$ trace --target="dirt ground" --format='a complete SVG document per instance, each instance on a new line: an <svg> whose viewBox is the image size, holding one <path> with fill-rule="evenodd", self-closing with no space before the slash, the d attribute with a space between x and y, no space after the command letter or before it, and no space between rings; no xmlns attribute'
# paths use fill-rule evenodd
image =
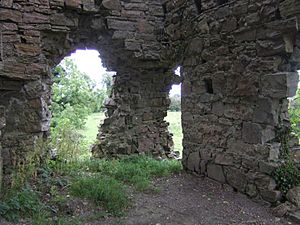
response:
<svg viewBox="0 0 300 225"><path fill-rule="evenodd" d="M200 178L190 174L175 175L171 177L157 180L153 183L160 191L157 193L139 193L134 196L135 205L129 211L126 217L120 218L111 218L91 223L92 224L105 224L112 225L116 224L129 225L221 225L282 225L295 224L282 218L277 218L271 214L271 209L261 203L255 203L244 195L234 192L231 188L222 186L218 183L206 178Z"/></svg>
<svg viewBox="0 0 300 225"><path fill-rule="evenodd" d="M71 215L73 218L84 219L89 222L81 222L75 219L75 223L61 225L154 225L283 225L296 224L281 218L277 218L271 213L271 209L267 206L261 203L257 203L251 200L244 195L234 191L229 186L225 186L207 178L203 178L189 174L183 173L181 174L159 179L153 182L154 187L158 190L154 192L142 193L131 190L132 206L126 213L125 217L105 217L105 211L99 207L96 207L89 202L78 198L70 199L69 206L64 209L65 213ZM12 223L3 222L0 217L0 225L12 225ZM33 223L21 221L17 225L28 225Z"/></svg>

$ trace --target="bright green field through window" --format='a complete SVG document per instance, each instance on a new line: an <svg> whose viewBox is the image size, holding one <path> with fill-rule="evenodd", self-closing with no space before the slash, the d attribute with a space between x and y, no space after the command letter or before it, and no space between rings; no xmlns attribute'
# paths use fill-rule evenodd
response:
<svg viewBox="0 0 300 225"><path fill-rule="evenodd" d="M182 142L183 134L182 136L181 116L181 112L168 112L168 116L166 117L166 121L170 123L169 129L171 133L173 133L174 146L174 150L177 151L182 152ZM99 124L103 122L103 120L105 117L104 113L94 113L88 117L84 130L81 130L81 134L85 136L89 144L92 144L96 139L97 134L98 132L98 128Z"/></svg>

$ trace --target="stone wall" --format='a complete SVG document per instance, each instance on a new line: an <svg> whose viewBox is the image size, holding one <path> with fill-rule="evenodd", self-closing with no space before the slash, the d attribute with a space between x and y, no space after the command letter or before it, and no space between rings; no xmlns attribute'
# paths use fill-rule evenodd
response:
<svg viewBox="0 0 300 225"><path fill-rule="evenodd" d="M275 190L275 184L270 175L280 160L282 135L289 126L287 97L293 96L297 87L298 78L295 72L299 61L300 37L298 30L300 6L297 0L268 0L264 1L246 0L226 1L204 0L105 0L101 1L87 0L1 0L0 7L0 91L1 95L0 104L1 156L4 160L3 167L6 174L25 158L26 151L30 151L38 138L48 136L50 118L51 68L58 64L62 58L77 48L91 48L99 50L106 66L117 73L111 97L106 104L108 116L99 130L98 142L93 149L93 156L98 157L109 155L138 153L151 153L160 157L171 156L172 140L164 120L169 102L168 93L172 84L178 80L172 73L172 68L179 65L183 66L182 116L184 139L183 165L187 170L203 174L220 182L227 183L250 196L274 202L280 198L280 193Z"/></svg>
<svg viewBox="0 0 300 225"><path fill-rule="evenodd" d="M227 183L239 191L245 193L251 197L262 198L270 202L276 202L281 196L280 192L275 190L276 184L270 175L280 161L279 156L281 149L281 135L289 128L288 107L287 97L295 95L298 83L297 66L299 41L297 19L294 15L299 11L299 4L294 1L260 1L228 1L224 4L220 4L216 1L202 0L201 7L197 6L196 1L182 1L167 1L166 6L167 10L166 33L170 40L168 48L173 50L168 52L169 57L179 61L184 70L184 78L182 94L182 118L184 137L183 165L187 170L202 174L223 183Z"/></svg>
<svg viewBox="0 0 300 225"><path fill-rule="evenodd" d="M98 1L90 0L86 1L76 0L0 0L0 33L1 37L0 52L0 122L3 165L4 173L8 174L26 159L26 153L32 149L38 139L49 135L51 92L51 69L59 63L61 59L76 49L81 48L89 48L99 50L104 63L110 70L117 71L117 75L111 99L108 103L108 117L100 130L98 145L93 148L94 157L117 154L129 154L135 152L152 152L157 155L164 156L171 151L172 141L167 129L167 125L164 120L169 102L168 95L172 80L169 65L161 62L161 42L164 19L164 12L160 0L143 1L135 0L130 1L108 0Z"/></svg>

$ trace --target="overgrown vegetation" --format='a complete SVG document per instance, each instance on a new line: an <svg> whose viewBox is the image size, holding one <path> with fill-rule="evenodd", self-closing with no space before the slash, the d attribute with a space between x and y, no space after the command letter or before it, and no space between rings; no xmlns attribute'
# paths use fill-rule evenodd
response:
<svg viewBox="0 0 300 225"><path fill-rule="evenodd" d="M289 108L289 112L291 124L291 128L284 127L280 130L279 130L277 134L278 140L281 144L280 154L279 156L282 161L281 166L274 170L273 174L272 174L276 182L278 188L283 194L285 196L289 190L296 186L300 185L300 171L296 163L293 158L290 143L290 137L295 136L299 141L300 135L300 104L299 99L300 93L298 89L296 99L292 100Z"/></svg>
<svg viewBox="0 0 300 225"><path fill-rule="evenodd" d="M103 88L97 88L95 82L89 78L89 76L81 72L70 58L65 58L63 62L58 65L54 70L53 85L53 92L51 110L53 117L51 127L55 129L56 127L67 123L78 129L83 127L87 118L91 113L103 111L103 105L104 101L110 94L112 83L112 77L108 74L105 75L103 79Z"/></svg>
<svg viewBox="0 0 300 225"><path fill-rule="evenodd" d="M300 185L300 172L296 165L293 161L289 160L288 160L281 166L275 170L273 175L279 190L285 195L290 189L298 185Z"/></svg>
<svg viewBox="0 0 300 225"><path fill-rule="evenodd" d="M181 162L173 160L167 160L159 161L147 156L133 155L135 156L125 156L115 159L74 160L73 158L68 158L64 161L47 159L45 163L36 168L34 173L39 175L33 177L28 173L23 174L26 170L20 170L16 177L22 177L22 179L16 179L16 181L23 181L20 183L14 182L10 190L8 190L2 198L0 206L0 216L10 221L16 222L21 218L29 218L34 221L34 224L46 224L58 224L53 222L54 217L66 216L63 209L68 206L68 202L72 197L68 197L69 195L86 199L98 206L102 206L106 215L119 216L124 215L125 210L130 206L130 193L132 193L132 187L137 191L143 191L147 190L158 191L151 184L152 179L159 177L167 176L173 173L177 173L181 171Z"/></svg>
<svg viewBox="0 0 300 225"><path fill-rule="evenodd" d="M16 222L18 221L20 217L30 217L36 219L40 218L45 213L46 205L42 203L41 199L40 199L38 194L29 187L25 186L19 190L18 189L8 192L7 194L0 203L0 216L10 221Z"/></svg>
<svg viewBox="0 0 300 225"><path fill-rule="evenodd" d="M2 218L15 222L22 218L25 223L41 225L56 224L86 224L88 220L95 220L104 216L122 216L131 204L132 193L136 191L158 191L152 184L152 179L159 177L167 176L181 171L181 162L173 160L166 160L158 161L146 155L123 156L116 159L90 159L89 148L91 141L87 141L81 133L87 118L91 113L100 111L104 100L111 92L112 79L108 76L104 79L105 87L102 91L95 88L95 84L84 74L80 72L71 60L67 60L55 69L56 73L54 78L52 111L51 140L38 140L34 150L28 148L28 155L23 161L19 163L18 168L12 176L10 187L1 195L0 210L0 223ZM87 205L91 205L98 210L93 214L81 217L69 209L72 202L79 198L81 201L88 201ZM93 132L97 132L96 126Z"/></svg>

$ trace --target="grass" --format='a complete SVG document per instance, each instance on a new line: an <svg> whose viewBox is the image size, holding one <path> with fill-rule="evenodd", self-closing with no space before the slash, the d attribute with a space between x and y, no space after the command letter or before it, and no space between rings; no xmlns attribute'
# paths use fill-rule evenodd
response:
<svg viewBox="0 0 300 225"><path fill-rule="evenodd" d="M125 191L128 185L132 186L139 191L143 191L151 189L151 181L153 178L169 176L173 173L177 173L181 171L182 167L180 162L175 160L169 160L159 161L146 156L131 155L133 156L124 156L118 159L109 160L107 159L97 160L82 162L74 166L73 170L84 172L82 176L77 176L74 183L71 184L71 192L76 196L87 198L94 201L97 204L101 205L110 213L114 215L122 215L122 210L128 206L128 199L126 191Z"/></svg>
<svg viewBox="0 0 300 225"><path fill-rule="evenodd" d="M167 160L159 161L147 156L132 155L130 156L123 156L118 159L100 159L80 161L69 166L65 172L75 177L74 181L70 186L71 193L79 197L83 197L92 200L98 205L102 205L107 211L109 213L117 216L122 214L122 210L128 206L128 198L126 190L128 186L132 186L138 191L151 190L151 182L153 178L169 176L174 173L179 173L182 169L181 162L174 160Z"/></svg>
<svg viewBox="0 0 300 225"><path fill-rule="evenodd" d="M116 216L122 215L123 210L129 205L128 198L125 191L125 187L122 183L115 179L111 177L106 176L102 176L97 174L97 175L78 178L76 180L70 187L71 194L75 196L82 197L93 201L97 205L104 207L108 212Z"/></svg>
<svg viewBox="0 0 300 225"><path fill-rule="evenodd" d="M169 131L173 134L174 148L175 151L180 151L178 152L182 153L183 146L182 148L182 142L183 136L181 122L181 112L170 112L169 110L167 117L166 116L166 121L169 122Z"/></svg>
<svg viewBox="0 0 300 225"><path fill-rule="evenodd" d="M21 217L41 217L41 212L43 215L45 208L45 206L40 199L38 194L28 187L25 187L20 190L14 190L10 191L7 195L3 197L1 202L0 203L0 216L1 216L10 221L16 222Z"/></svg>
<svg viewBox="0 0 300 225"><path fill-rule="evenodd" d="M4 218L10 221L16 222L21 218L29 218L31 224L73 224L72 220L78 224L86 224L87 218L78 218L65 213L72 198L82 198L87 200L96 207L100 206L106 211L88 216L98 218L104 215L119 216L123 215L127 208L130 207L130 196L137 191L151 191L156 192L159 190L151 185L154 178L165 177L182 170L182 166L180 162L175 160L163 160L159 161L147 156L134 155L128 156L121 156L116 159L95 159L91 160L87 157L81 157L87 151L85 143L80 142L80 136L84 135L87 140L85 142L93 143L96 137L98 130L98 125L105 116L102 114L93 114L88 120L86 125L89 129L80 130L81 135L73 135L67 127L65 131L58 134L59 139L52 144L58 151L58 156L56 161L50 160L43 161L41 166L42 161L38 160L43 149L49 148L48 143L42 144L40 146L28 160L16 173L12 183L13 187L9 189L1 196L0 209L0 217ZM170 127L175 137L180 143L175 144L178 151L180 147L181 139L180 113L169 113L167 119L170 123Z"/></svg>
<svg viewBox="0 0 300 225"><path fill-rule="evenodd" d="M155 178L168 176L174 173L179 173L182 169L181 161L173 160L164 160L158 161L148 156L133 155L129 156L121 156L117 159L103 159L68 161L52 161L48 162L47 167L41 174L34 183L30 185L30 180L26 185L26 187L18 190L9 191L3 200L0 204L0 215L10 221L18 221L19 218L31 218L34 224L65 224L58 221L66 221L73 218L65 214L64 207L68 205L69 200L68 195L85 199L91 201L96 206L102 206L105 210L105 215L118 216L124 215L128 207L130 207L130 195L135 191L149 191L157 192L156 188L152 186L152 180ZM51 209L56 209L57 222L53 223ZM47 198L52 197L47 202L43 201L45 193L49 193ZM60 164L59 166L54 164Z"/></svg>
<svg viewBox="0 0 300 225"><path fill-rule="evenodd" d="M98 133L98 128L99 126L103 121L105 117L104 113L92 113L87 119L85 126L85 128L79 132L87 139L88 143L94 143L96 139L96 137Z"/></svg>
<svg viewBox="0 0 300 225"><path fill-rule="evenodd" d="M168 114L166 118L165 118L168 123L169 121L169 130L173 135L174 146L174 150L177 151L182 152L182 139L183 137L181 123L181 112L168 112ZM89 144L91 144L95 142L98 131L98 127L100 123L101 124L104 119L105 118L104 113L94 113L88 117L86 124L84 129L79 132L86 138L86 139Z"/></svg>

